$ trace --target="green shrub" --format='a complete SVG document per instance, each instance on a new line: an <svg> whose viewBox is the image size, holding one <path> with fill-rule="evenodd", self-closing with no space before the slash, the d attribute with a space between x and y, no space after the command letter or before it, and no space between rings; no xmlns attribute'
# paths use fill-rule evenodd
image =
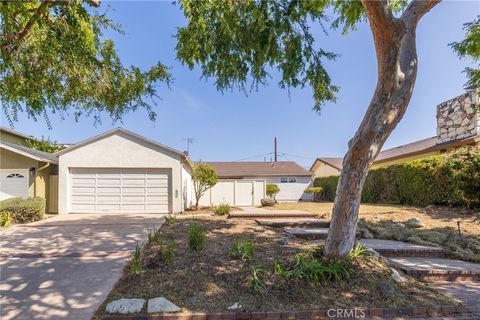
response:
<svg viewBox="0 0 480 320"><path fill-rule="evenodd" d="M5 200L0 202L0 213L10 213L11 219L11 223L17 224L21 224L26 223L37 221L44 219L46 204L46 199L39 197L24 199L20 198L13 198Z"/></svg>
<svg viewBox="0 0 480 320"><path fill-rule="evenodd" d="M173 215L168 215L164 217L164 223L166 226L173 225L176 221L176 217Z"/></svg>
<svg viewBox="0 0 480 320"><path fill-rule="evenodd" d="M269 183L270 184L266 184L266 193L271 199L275 199L277 194L280 192L280 189L277 184L273 184Z"/></svg>
<svg viewBox="0 0 480 320"><path fill-rule="evenodd" d="M276 269L280 271L279 275L288 279L297 280L303 280L313 285L317 285L327 281L338 281L350 278L349 268L346 262L342 260L329 261L319 257L315 250L308 250L296 255L293 264L291 261L289 266L285 266L277 264Z"/></svg>
<svg viewBox="0 0 480 320"><path fill-rule="evenodd" d="M254 249L254 244L252 240L248 238L243 240L238 236L236 236L231 248L230 253L232 256L237 257L243 260L247 260L252 258L253 257Z"/></svg>
<svg viewBox="0 0 480 320"><path fill-rule="evenodd" d="M159 243L161 240L161 235L160 228L150 227L147 230L147 244L150 245L154 244L155 243Z"/></svg>
<svg viewBox="0 0 480 320"><path fill-rule="evenodd" d="M216 205L213 209L213 211L215 215L226 215L230 213L230 209L231 209L230 205L226 203L222 203L217 206Z"/></svg>
<svg viewBox="0 0 480 320"><path fill-rule="evenodd" d="M253 265L249 267L251 274L251 282L252 288L255 293L258 293L266 289L263 279L264 274L264 270L263 267Z"/></svg>
<svg viewBox="0 0 480 320"><path fill-rule="evenodd" d="M356 243L354 247L350 253L350 257L354 258L358 258L365 257L367 253L368 250L367 249L364 245L360 243Z"/></svg>
<svg viewBox="0 0 480 320"><path fill-rule="evenodd" d="M0 227L8 228L12 223L12 214L9 212L0 212Z"/></svg>
<svg viewBox="0 0 480 320"><path fill-rule="evenodd" d="M188 230L188 245L191 251L199 251L203 250L205 242L205 232L204 227L200 224L196 222L192 222L189 227Z"/></svg>
<svg viewBox="0 0 480 320"><path fill-rule="evenodd" d="M134 255L130 262L130 274L133 275L140 275L141 271L141 251L142 245L137 242L136 245Z"/></svg>
<svg viewBox="0 0 480 320"><path fill-rule="evenodd" d="M419 160L412 161L377 169L370 170L364 185L362 195L362 201L368 203L386 203L422 206L433 205L466 206L471 208L480 207L480 147L474 147L460 149L454 152L429 157ZM313 186L322 188L320 199L334 201L336 188L338 181L338 176L316 178Z"/></svg>
<svg viewBox="0 0 480 320"><path fill-rule="evenodd" d="M171 240L165 248L162 246L161 250L161 254L163 262L167 265L171 264L172 260L173 262L174 250L174 242L172 241Z"/></svg>
<svg viewBox="0 0 480 320"><path fill-rule="evenodd" d="M306 193L320 193L324 190L320 187L309 187L311 188L307 188L303 191Z"/></svg>

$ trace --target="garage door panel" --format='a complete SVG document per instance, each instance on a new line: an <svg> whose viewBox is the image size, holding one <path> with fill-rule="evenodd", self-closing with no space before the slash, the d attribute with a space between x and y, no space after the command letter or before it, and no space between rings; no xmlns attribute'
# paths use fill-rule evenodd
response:
<svg viewBox="0 0 480 320"><path fill-rule="evenodd" d="M72 195L94 195L95 193L96 188L94 186L92 187L81 187L73 186L72 189Z"/></svg>
<svg viewBox="0 0 480 320"><path fill-rule="evenodd" d="M149 212L168 213L169 209L169 176L164 170L152 169L76 169L72 168L71 189L71 193L72 211L79 212L110 212L114 213L129 212Z"/></svg>

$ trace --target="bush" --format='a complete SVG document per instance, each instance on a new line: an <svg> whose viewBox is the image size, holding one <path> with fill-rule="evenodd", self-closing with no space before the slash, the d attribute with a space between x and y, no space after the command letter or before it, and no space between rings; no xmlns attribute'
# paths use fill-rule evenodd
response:
<svg viewBox="0 0 480 320"><path fill-rule="evenodd" d="M136 245L134 255L130 262L130 274L133 275L140 275L141 271L141 251L142 245L137 242Z"/></svg>
<svg viewBox="0 0 480 320"><path fill-rule="evenodd" d="M231 248L230 253L232 256L237 257L243 260L247 260L252 258L253 257L254 249L254 244L252 240L248 238L243 240L238 236L236 236Z"/></svg>
<svg viewBox="0 0 480 320"><path fill-rule="evenodd" d="M4 217L6 212L10 215L11 223L17 224L21 224L26 223L37 221L44 219L46 205L46 201L44 198L36 197L34 198L23 199L21 198L13 198L5 200L0 202L0 213Z"/></svg>
<svg viewBox="0 0 480 320"><path fill-rule="evenodd" d="M365 183L362 194L362 201L368 203L383 203L402 204L422 206L433 205L466 206L471 208L480 207L480 147L464 148L451 153L433 156L424 159L412 161L377 169L370 170ZM316 178L314 185L323 189L320 198L324 200L334 201L338 176Z"/></svg>
<svg viewBox="0 0 480 320"><path fill-rule="evenodd" d="M177 218L173 215L168 215L164 217L164 223L166 226L173 225L175 223L176 219Z"/></svg>
<svg viewBox="0 0 480 320"><path fill-rule="evenodd" d="M230 213L230 209L231 209L230 205L226 203L222 203L217 206L216 205L213 209L213 211L215 215L226 215Z"/></svg>
<svg viewBox="0 0 480 320"><path fill-rule="evenodd" d="M309 187L311 188L306 188L304 191L304 193L311 194L312 196L311 200L316 201L316 200L320 200L321 194L323 190L322 187Z"/></svg>
<svg viewBox="0 0 480 320"><path fill-rule="evenodd" d="M205 242L205 232L204 227L200 224L196 222L192 222L188 229L188 245L191 251L199 251L203 250Z"/></svg>
<svg viewBox="0 0 480 320"><path fill-rule="evenodd" d="M12 214L9 212L0 212L0 227L4 227L5 228L9 227L12 223Z"/></svg>
<svg viewBox="0 0 480 320"><path fill-rule="evenodd" d="M277 184L266 184L266 193L271 199L275 199L277 194L280 192L280 189Z"/></svg>

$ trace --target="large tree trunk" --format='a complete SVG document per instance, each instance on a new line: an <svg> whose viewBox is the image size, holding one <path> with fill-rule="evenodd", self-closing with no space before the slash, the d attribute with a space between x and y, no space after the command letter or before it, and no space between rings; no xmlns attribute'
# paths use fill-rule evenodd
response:
<svg viewBox="0 0 480 320"><path fill-rule="evenodd" d="M332 214L332 219L325 249L325 256L334 259L347 255L354 245L362 190L368 171L383 145L385 141L404 115L413 91L417 72L417 60L415 38L415 30L420 17L433 7L439 1L414 1L407 8L401 18L394 18L387 6L387 2L362 0L372 31L376 50L378 69L378 78L376 88L370 104L357 132L349 143L349 149L343 160L343 165L336 192L336 196Z"/></svg>

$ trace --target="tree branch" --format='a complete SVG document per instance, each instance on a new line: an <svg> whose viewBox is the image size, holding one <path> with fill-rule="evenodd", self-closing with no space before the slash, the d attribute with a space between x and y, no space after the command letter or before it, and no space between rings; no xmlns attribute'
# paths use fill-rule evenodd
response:
<svg viewBox="0 0 480 320"><path fill-rule="evenodd" d="M98 8L100 6L101 0L87 0L87 3L92 6Z"/></svg>
<svg viewBox="0 0 480 320"><path fill-rule="evenodd" d="M415 0L410 3L407 8L402 15L400 19L404 22L407 28L415 28L420 18L435 6L441 2L441 0Z"/></svg>
<svg viewBox="0 0 480 320"><path fill-rule="evenodd" d="M0 45L2 52L6 51L10 51L12 45L21 41L24 39L42 14L47 10L50 5L51 1L44 0L35 11L30 18L23 29L23 30L7 36L5 42Z"/></svg>

